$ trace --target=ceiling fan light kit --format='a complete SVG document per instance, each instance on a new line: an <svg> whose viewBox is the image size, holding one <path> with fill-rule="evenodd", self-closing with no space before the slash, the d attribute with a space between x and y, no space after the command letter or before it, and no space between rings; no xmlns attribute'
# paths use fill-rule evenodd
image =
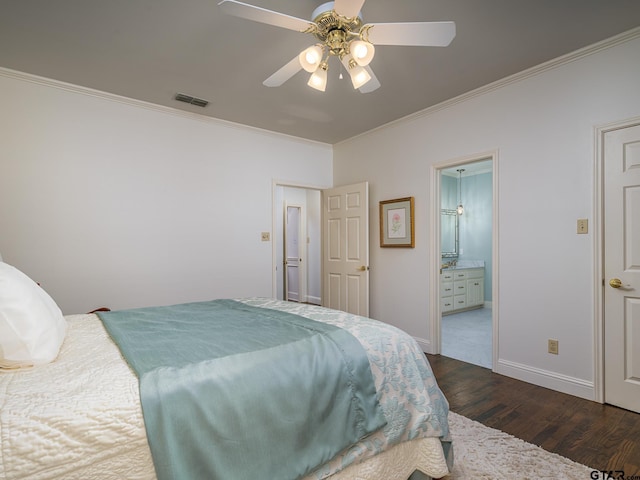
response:
<svg viewBox="0 0 640 480"><path fill-rule="evenodd" d="M350 76L354 89L359 89L369 82L372 78L371 74L363 67L359 65L353 58L350 54L345 56L341 60L344 66L348 72Z"/></svg>
<svg viewBox="0 0 640 480"><path fill-rule="evenodd" d="M366 94L375 90L381 86L369 65L375 54L375 45L448 46L456 34L454 22L371 23L363 25L360 10L366 0L340 0L324 3L315 9L312 15L313 21L308 21L234 0L222 0L218 5L226 13L243 18L309 34L313 34L321 43L308 47L263 82L265 86L273 87L280 86L302 69L312 74L307 85L321 91L325 91L327 82L328 61L331 56L337 57L350 75L354 88Z"/></svg>
<svg viewBox="0 0 640 480"><path fill-rule="evenodd" d="M361 66L366 66L370 63L374 56L375 52L375 47L371 43L361 40L353 40L350 44L350 51L356 63Z"/></svg>
<svg viewBox="0 0 640 480"><path fill-rule="evenodd" d="M310 73L315 72L318 67L319 67L323 57L323 48L319 45L313 45L302 51L299 56L300 65L301 65L303 69Z"/></svg>
<svg viewBox="0 0 640 480"><path fill-rule="evenodd" d="M327 80L327 74L328 66L326 62L322 62L319 66L312 74L309 79L308 84L311 87L317 90L324 92L326 88Z"/></svg>

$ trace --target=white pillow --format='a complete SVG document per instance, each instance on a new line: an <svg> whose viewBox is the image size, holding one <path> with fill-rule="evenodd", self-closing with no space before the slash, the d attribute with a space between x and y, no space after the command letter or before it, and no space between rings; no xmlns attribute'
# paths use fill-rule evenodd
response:
<svg viewBox="0 0 640 480"><path fill-rule="evenodd" d="M60 309L54 301L45 291L26 275L17 269L5 263L0 262L0 368L14 368L34 366L51 362L57 357L66 332L67 324Z"/></svg>

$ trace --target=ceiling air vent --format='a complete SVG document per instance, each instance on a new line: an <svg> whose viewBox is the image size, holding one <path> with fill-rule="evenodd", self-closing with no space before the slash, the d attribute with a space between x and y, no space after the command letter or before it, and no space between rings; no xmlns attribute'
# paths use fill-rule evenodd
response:
<svg viewBox="0 0 640 480"><path fill-rule="evenodd" d="M208 105L209 101L191 96L189 95L179 93L175 96L175 100L191 104L197 106L201 107L205 107Z"/></svg>

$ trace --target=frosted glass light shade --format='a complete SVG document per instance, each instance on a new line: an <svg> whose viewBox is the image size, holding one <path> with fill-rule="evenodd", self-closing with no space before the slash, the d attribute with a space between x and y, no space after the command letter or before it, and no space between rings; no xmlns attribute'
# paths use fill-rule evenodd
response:
<svg viewBox="0 0 640 480"><path fill-rule="evenodd" d="M323 51L321 47L317 45L314 45L302 51L299 55L299 62L303 69L310 73L315 72L318 68L322 60Z"/></svg>
<svg viewBox="0 0 640 480"><path fill-rule="evenodd" d="M318 67L315 72L312 73L308 82L309 86L317 90L324 92L326 88L327 80L327 68L326 64L323 64Z"/></svg>
<svg viewBox="0 0 640 480"><path fill-rule="evenodd" d="M354 89L358 89L367 83L372 78L369 74L363 67L359 66L355 66L349 70L349 71Z"/></svg>
<svg viewBox="0 0 640 480"><path fill-rule="evenodd" d="M370 63L374 56L375 52L375 47L371 43L360 40L355 40L350 43L350 52L353 58L358 65L362 66L366 66Z"/></svg>

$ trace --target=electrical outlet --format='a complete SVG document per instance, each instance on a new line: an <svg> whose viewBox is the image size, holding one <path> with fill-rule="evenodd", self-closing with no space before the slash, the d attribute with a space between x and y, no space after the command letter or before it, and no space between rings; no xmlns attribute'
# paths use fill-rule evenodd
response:
<svg viewBox="0 0 640 480"><path fill-rule="evenodd" d="M588 219L578 219L577 222L577 233L580 234L587 234L588 232Z"/></svg>
<svg viewBox="0 0 640 480"><path fill-rule="evenodd" d="M261 232L261 241L266 242L270 241L270 233L268 232Z"/></svg>
<svg viewBox="0 0 640 480"><path fill-rule="evenodd" d="M548 342L548 353L557 355L559 352L559 341L554 339L549 339Z"/></svg>

